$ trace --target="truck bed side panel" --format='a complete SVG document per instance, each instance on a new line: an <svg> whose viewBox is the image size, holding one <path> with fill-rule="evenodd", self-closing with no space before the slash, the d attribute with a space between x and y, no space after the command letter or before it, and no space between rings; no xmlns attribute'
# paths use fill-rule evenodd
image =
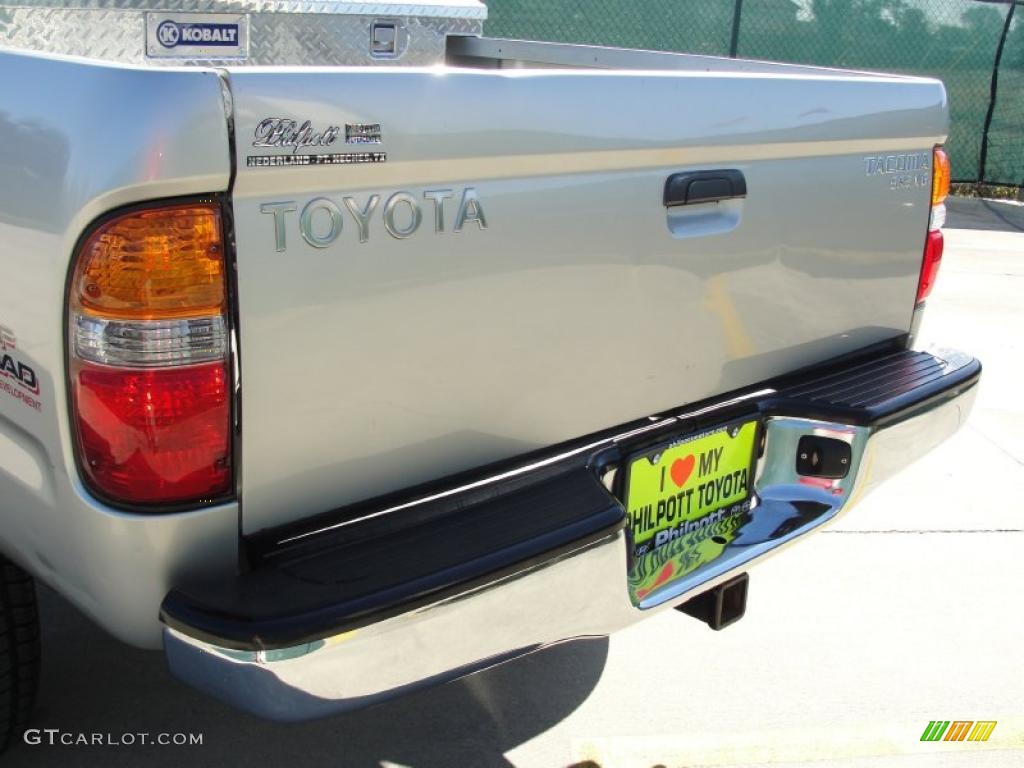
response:
<svg viewBox="0 0 1024 768"><path fill-rule="evenodd" d="M64 303L66 281L73 250L83 229L103 213L124 205L157 198L226 192L230 175L227 123L218 75L211 71L153 71L0 50L0 325L5 329L2 354L33 370L37 381L36 406L25 400L22 386L5 377L0 395L0 550L51 586L110 631L134 645L159 646L158 604L172 584L191 573L205 573L212 567L232 571L237 557L237 503L218 505L185 515L143 516L117 512L97 502L82 488L72 456L66 400Z"/></svg>

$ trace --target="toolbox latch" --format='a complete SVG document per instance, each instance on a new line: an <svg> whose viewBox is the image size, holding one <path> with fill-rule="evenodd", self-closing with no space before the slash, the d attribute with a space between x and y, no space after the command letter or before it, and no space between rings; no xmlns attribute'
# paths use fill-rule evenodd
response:
<svg viewBox="0 0 1024 768"><path fill-rule="evenodd" d="M378 20L373 22L371 29L370 52L372 57L383 58L396 58L400 53L399 39L400 29L397 22L388 20Z"/></svg>

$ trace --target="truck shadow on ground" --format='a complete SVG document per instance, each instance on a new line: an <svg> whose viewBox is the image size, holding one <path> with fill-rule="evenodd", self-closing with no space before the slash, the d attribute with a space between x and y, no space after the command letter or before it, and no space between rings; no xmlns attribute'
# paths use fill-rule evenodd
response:
<svg viewBox="0 0 1024 768"><path fill-rule="evenodd" d="M202 746L55 746L17 743L0 761L3 766L145 766L220 765L379 766L382 761L419 767L511 765L502 754L555 725L575 710L593 691L603 672L608 650L607 639L562 644L469 677L347 715L295 726L269 723L238 712L175 681L166 670L162 654L132 649L111 638L50 590L39 589L43 626L43 678L33 728L52 728L75 735L141 733L202 733Z"/></svg>
<svg viewBox="0 0 1024 768"><path fill-rule="evenodd" d="M946 202L947 210L946 228L969 229L1014 232L1024 232L1024 207L1010 202L988 200L972 198L949 197Z"/></svg>

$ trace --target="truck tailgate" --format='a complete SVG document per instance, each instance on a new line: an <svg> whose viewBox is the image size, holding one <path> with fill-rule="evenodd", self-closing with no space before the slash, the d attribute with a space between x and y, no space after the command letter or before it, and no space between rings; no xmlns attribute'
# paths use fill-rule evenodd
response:
<svg viewBox="0 0 1024 768"><path fill-rule="evenodd" d="M946 135L945 92L937 81L838 73L805 74L565 70L351 69L230 70L237 154L233 200L240 326L243 530L249 533L539 448L744 386L905 333L909 329L929 212L931 148ZM688 187L692 204L665 206L668 178Z"/></svg>

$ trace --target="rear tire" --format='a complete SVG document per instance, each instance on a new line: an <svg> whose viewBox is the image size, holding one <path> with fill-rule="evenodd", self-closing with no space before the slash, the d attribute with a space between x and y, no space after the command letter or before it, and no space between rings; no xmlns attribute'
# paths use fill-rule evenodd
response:
<svg viewBox="0 0 1024 768"><path fill-rule="evenodd" d="M39 626L35 586L33 578L0 554L0 754L22 734L27 725L34 706L40 671L40 653Z"/></svg>

